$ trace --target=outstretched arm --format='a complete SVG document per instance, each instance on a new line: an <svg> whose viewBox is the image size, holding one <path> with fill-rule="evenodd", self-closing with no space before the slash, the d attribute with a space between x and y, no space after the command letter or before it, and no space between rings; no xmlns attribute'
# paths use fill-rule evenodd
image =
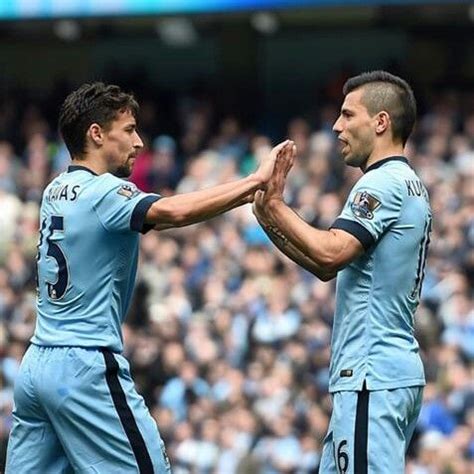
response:
<svg viewBox="0 0 474 474"><path fill-rule="evenodd" d="M282 196L287 174L291 168L297 150L293 147L291 151L287 149L278 155L273 175L267 186L265 193L258 193L255 200L254 213L264 229L278 248L294 261L324 281L334 278L338 271L353 260L363 252L363 246L357 239L347 232L337 229L326 231L316 229L307 223L285 204Z"/></svg>
<svg viewBox="0 0 474 474"><path fill-rule="evenodd" d="M264 189L272 173L276 158L280 152L289 146L293 146L293 142L287 140L274 147L268 156L264 158L256 172L240 180L193 192L162 198L155 202L147 212L145 223L154 225L155 230L162 230L168 228L185 226L209 219L241 205L252 201L254 193L260 189Z"/></svg>

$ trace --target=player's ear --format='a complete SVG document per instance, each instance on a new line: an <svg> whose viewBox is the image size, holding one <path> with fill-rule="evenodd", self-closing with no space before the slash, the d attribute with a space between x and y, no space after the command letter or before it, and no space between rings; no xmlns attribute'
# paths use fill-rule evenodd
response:
<svg viewBox="0 0 474 474"><path fill-rule="evenodd" d="M94 124L91 124L87 132L87 134L90 139L95 145L100 146L103 144L103 131L102 127L98 124L96 123L92 123Z"/></svg>
<svg viewBox="0 0 474 474"><path fill-rule="evenodd" d="M377 134L381 134L387 130L389 128L390 124L390 118L389 114L385 111L382 111L377 114L376 119L376 125L375 130Z"/></svg>

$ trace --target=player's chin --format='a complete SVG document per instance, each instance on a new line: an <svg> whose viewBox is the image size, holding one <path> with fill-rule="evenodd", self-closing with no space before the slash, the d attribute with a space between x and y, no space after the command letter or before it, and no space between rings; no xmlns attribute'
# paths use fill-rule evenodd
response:
<svg viewBox="0 0 474 474"><path fill-rule="evenodd" d="M352 157L348 156L344 156L344 161L346 165L351 166L357 166L356 161Z"/></svg>
<svg viewBox="0 0 474 474"><path fill-rule="evenodd" d="M347 165L353 167L360 167L364 160L359 157L360 156L355 156L352 154L346 154L344 157L344 161L346 164Z"/></svg>
<svg viewBox="0 0 474 474"><path fill-rule="evenodd" d="M354 157L349 153L346 151L345 153L344 151L341 153L344 161L346 165L353 166Z"/></svg>
<svg viewBox="0 0 474 474"><path fill-rule="evenodd" d="M351 160L352 160L352 156L350 152L349 147L346 143L343 147L342 145L340 149L340 154L343 159L345 163L349 165Z"/></svg>
<svg viewBox="0 0 474 474"><path fill-rule="evenodd" d="M127 178L132 174L133 166L124 165L116 169L114 173L113 173L116 177L123 178Z"/></svg>

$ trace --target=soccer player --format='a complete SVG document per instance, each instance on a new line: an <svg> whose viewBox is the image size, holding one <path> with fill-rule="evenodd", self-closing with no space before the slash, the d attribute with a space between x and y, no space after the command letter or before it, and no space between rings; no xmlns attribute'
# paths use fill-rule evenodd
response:
<svg viewBox="0 0 474 474"><path fill-rule="evenodd" d="M416 115L416 103L411 87L402 79L383 71L375 71L350 78L343 88L345 97L340 114L333 127L341 144L341 153L347 165L360 168L364 174L351 190L342 212L329 230L318 230L307 224L283 202L282 196L286 175L292 166L295 150L286 149L277 160L273 176L264 193L258 191L253 210L271 239L286 255L324 281L337 277L336 306L333 325L329 388L333 399L333 411L324 444L320 470L321 474L400 474L404 472L406 450L412 436L420 408L425 379L417 342L414 336L414 316L419 300L431 224L431 212L427 192L403 153L405 144L412 130Z"/></svg>
<svg viewBox="0 0 474 474"><path fill-rule="evenodd" d="M72 158L71 166L51 182L44 191L40 215L40 235L38 249L38 279L37 322L32 342L23 359L15 387L13 421L8 448L6 473L11 474L54 474L74 472L112 474L129 473L167 473L170 467L158 429L142 398L135 390L127 361L122 355L121 325L128 310L137 268L139 233L187 225L208 219L252 200L255 191L264 188L273 171L276 155L293 143L284 142L273 149L254 173L240 180L196 192L168 197L143 193L132 184L121 179L130 175L137 155L143 144L137 130L136 117L139 107L133 96L122 91L118 86L94 83L83 85L67 97L60 110L59 129Z"/></svg>

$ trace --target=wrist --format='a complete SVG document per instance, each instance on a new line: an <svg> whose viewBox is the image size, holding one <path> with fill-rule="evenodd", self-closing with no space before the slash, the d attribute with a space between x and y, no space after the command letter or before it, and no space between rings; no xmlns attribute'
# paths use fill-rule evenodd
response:
<svg viewBox="0 0 474 474"><path fill-rule="evenodd" d="M251 182L255 184L256 190L261 190L265 189L266 183L266 181L257 173L259 172L254 172L247 176L247 179Z"/></svg>
<svg viewBox="0 0 474 474"><path fill-rule="evenodd" d="M276 194L269 195L271 196L266 195L266 206L267 210L272 211L276 209L283 204L284 204L283 197L282 195Z"/></svg>
<svg viewBox="0 0 474 474"><path fill-rule="evenodd" d="M265 208L266 214L268 218L271 222L279 222L279 210L284 203L283 198L278 195L273 196L269 196L267 200L266 198L265 204Z"/></svg>

